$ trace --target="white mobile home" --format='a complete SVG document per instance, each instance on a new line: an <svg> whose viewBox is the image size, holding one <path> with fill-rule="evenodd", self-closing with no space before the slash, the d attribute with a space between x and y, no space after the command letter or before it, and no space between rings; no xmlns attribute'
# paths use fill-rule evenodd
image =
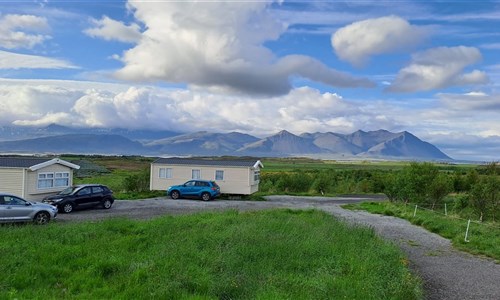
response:
<svg viewBox="0 0 500 300"><path fill-rule="evenodd" d="M188 180L195 179L213 180L221 187L221 193L247 195L257 192L260 179L260 170L263 166L260 160L254 161L232 160L191 159L189 158L160 158L151 163L150 190L166 190L169 186L182 184Z"/></svg>
<svg viewBox="0 0 500 300"><path fill-rule="evenodd" d="M58 158L51 159L47 158L6 157L0 157L0 191L20 196L28 200L41 200L44 196L58 192L71 185L73 181L73 170L81 168L79 166Z"/></svg>

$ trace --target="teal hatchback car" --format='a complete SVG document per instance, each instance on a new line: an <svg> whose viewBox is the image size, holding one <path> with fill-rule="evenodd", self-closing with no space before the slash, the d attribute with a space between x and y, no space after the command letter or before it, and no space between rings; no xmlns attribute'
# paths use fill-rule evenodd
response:
<svg viewBox="0 0 500 300"><path fill-rule="evenodd" d="M217 197L220 195L220 188L215 181L203 180L191 180L181 185L170 186L167 190L167 195L173 199L177 199L187 197L193 197L202 199L204 201L208 201Z"/></svg>

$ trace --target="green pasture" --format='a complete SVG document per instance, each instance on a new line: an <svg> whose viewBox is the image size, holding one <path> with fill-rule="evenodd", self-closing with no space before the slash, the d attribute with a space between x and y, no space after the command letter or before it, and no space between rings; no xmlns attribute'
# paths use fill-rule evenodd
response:
<svg viewBox="0 0 500 300"><path fill-rule="evenodd" d="M407 260L395 246L380 239L372 229L350 226L323 212L313 211L271 210L273 211L208 213L182 216L169 216L146 221L116 219L99 222L52 223L47 226L21 225L0 227L0 249L4 255L0 255L0 299L304 299L422 299L421 281L410 273Z"/></svg>

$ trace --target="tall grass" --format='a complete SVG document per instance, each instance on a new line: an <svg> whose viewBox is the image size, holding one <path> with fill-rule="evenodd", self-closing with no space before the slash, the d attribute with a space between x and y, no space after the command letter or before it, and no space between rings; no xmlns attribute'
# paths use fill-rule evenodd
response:
<svg viewBox="0 0 500 300"><path fill-rule="evenodd" d="M463 218L456 214L451 214L445 215L441 212L419 209L417 208L417 212L414 217L415 205L406 205L402 203L380 202L364 202L364 203L345 205L344 208L353 209L360 209L379 214L399 217L407 220L416 225L421 226L433 232L451 240L453 245L459 249L472 253L485 255L500 261L500 224L497 222L481 223L476 221L470 223L467 242L465 236L468 220Z"/></svg>
<svg viewBox="0 0 500 300"><path fill-rule="evenodd" d="M406 260L395 246L379 239L372 229L349 226L322 212L314 211L273 210L241 213L234 211L159 218L147 221L136 221L125 219L110 220L94 223L52 223L47 226L0 226L0 273L0 299L65 299L142 299L147 298L168 299L421 299L420 281L409 273Z"/></svg>

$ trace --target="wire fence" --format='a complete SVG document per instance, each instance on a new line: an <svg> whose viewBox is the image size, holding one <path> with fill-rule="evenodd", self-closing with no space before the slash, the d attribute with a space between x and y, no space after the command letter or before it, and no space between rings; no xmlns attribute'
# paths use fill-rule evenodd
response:
<svg viewBox="0 0 500 300"><path fill-rule="evenodd" d="M498 230L500 230L500 225L499 225L472 220L472 218L464 218L457 215L448 213L448 208L447 204L439 204L433 205L432 204L433 208L427 208L424 206L431 206L428 204L417 204L411 203L416 206L414 206L413 217L416 217L419 209L431 212L432 213L440 215L450 219L461 220L467 223L466 232L465 231L464 241L469 243L469 235L470 224L472 223L487 227Z"/></svg>

